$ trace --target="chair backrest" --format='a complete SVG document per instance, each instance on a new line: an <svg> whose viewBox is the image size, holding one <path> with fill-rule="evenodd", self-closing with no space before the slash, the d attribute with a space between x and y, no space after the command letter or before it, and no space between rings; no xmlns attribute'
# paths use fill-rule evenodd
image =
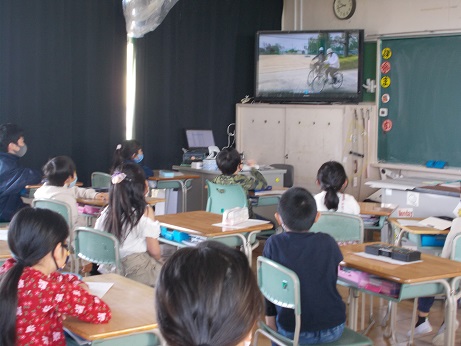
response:
<svg viewBox="0 0 461 346"><path fill-rule="evenodd" d="M109 188L111 183L111 175L107 173L101 172L93 172L91 175L91 186L94 188Z"/></svg>
<svg viewBox="0 0 461 346"><path fill-rule="evenodd" d="M453 239L452 244L452 248L450 256L450 259L461 262L461 233L459 234L457 234Z"/></svg>
<svg viewBox="0 0 461 346"><path fill-rule="evenodd" d="M64 218L67 222L71 230L73 228L72 221L72 215L70 207L67 203L60 201L52 199L34 199L32 202L32 207L45 209L49 209L56 212L64 217Z"/></svg>
<svg viewBox="0 0 461 346"><path fill-rule="evenodd" d="M291 187L294 185L294 167L293 165L285 164L273 164L269 165L277 169L285 169L286 171L286 173L284 175L284 182L283 186L286 187L290 188Z"/></svg>
<svg viewBox="0 0 461 346"><path fill-rule="evenodd" d="M237 207L248 207L248 199L245 191L241 185L237 184L224 185L218 184L213 183L207 180L206 183L207 184L208 196L206 211L214 213L222 214L225 210Z"/></svg>
<svg viewBox="0 0 461 346"><path fill-rule="evenodd" d="M360 216L336 212L321 212L318 221L311 227L310 232L320 232L329 234L338 242L352 242L363 243L364 233L364 227L362 218Z"/></svg>
<svg viewBox="0 0 461 346"><path fill-rule="evenodd" d="M108 339L95 340L91 343L92 345L107 346L124 346L128 345L145 346L158 346L163 344L161 340L164 339L157 335L153 332L145 332L141 333L136 333Z"/></svg>
<svg viewBox="0 0 461 346"><path fill-rule="evenodd" d="M96 264L114 264L119 274L123 273L123 270L119 253L119 240L112 234L88 227L79 227L74 230L75 236L75 252L78 257Z"/></svg>
<svg viewBox="0 0 461 346"><path fill-rule="evenodd" d="M294 346L298 344L301 322L300 282L296 273L280 264L264 257L260 256L257 259L257 281L260 289L265 298L274 304L286 308L293 309L294 311L296 323L293 341Z"/></svg>

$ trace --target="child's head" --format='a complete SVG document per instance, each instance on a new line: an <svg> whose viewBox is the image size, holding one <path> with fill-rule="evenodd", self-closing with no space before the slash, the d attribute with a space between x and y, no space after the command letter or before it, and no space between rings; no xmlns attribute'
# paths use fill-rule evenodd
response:
<svg viewBox="0 0 461 346"><path fill-rule="evenodd" d="M242 161L241 160L241 156L235 148L225 148L219 152L216 158L216 163L221 172L225 175L230 175L234 174L237 170Z"/></svg>
<svg viewBox="0 0 461 346"><path fill-rule="evenodd" d="M315 200L309 191L300 187L292 187L283 193L277 208L276 218L279 223L284 227L286 231L298 232L307 231L311 228L317 217L317 209Z"/></svg>
<svg viewBox="0 0 461 346"><path fill-rule="evenodd" d="M141 144L137 140L131 139L133 140L126 140L121 143L117 145L114 155L113 162L113 171L117 167L124 162L133 160L138 163L143 160L143 153Z"/></svg>
<svg viewBox="0 0 461 346"><path fill-rule="evenodd" d="M347 176L343 166L339 162L333 161L328 161L322 165L318 171L317 176L317 182L321 187L322 191L326 191L325 200L325 205L328 210L337 210L339 201L337 194L337 192L342 190L346 186L347 182Z"/></svg>
<svg viewBox="0 0 461 346"><path fill-rule="evenodd" d="M67 156L58 156L51 159L44 165L43 169L44 176L47 181L49 185L58 186L64 186L67 180L74 180L74 176L76 172L76 168L75 164L71 158Z"/></svg>
<svg viewBox="0 0 461 346"><path fill-rule="evenodd" d="M25 267L40 266L40 268L48 268L50 273L65 265L67 254L67 239L69 235L68 225L64 218L57 213L47 209L38 209L26 207L15 214L9 226L8 235L8 245L16 261L14 265L0 277L0 330L0 345L16 345L16 313L18 301L18 283Z"/></svg>
<svg viewBox="0 0 461 346"><path fill-rule="evenodd" d="M106 220L106 230L110 233L114 234L121 241L125 239L126 225L133 227L138 223L140 218L144 214L146 206L145 195L148 191L148 187L142 167L135 163L131 162L126 162L117 167L113 173L109 190L109 203L108 216Z"/></svg>
<svg viewBox="0 0 461 346"><path fill-rule="evenodd" d="M168 344L172 346L191 345L189 346L208 345L235 346L244 339L251 331L255 323L261 316L263 312L263 300L254 275L244 254L223 244L211 241L206 241L195 247L182 248L173 254L167 261L162 268L156 288L156 302L157 318L160 329Z"/></svg>
<svg viewBox="0 0 461 346"><path fill-rule="evenodd" d="M26 150L26 146L24 142L24 135L23 131L20 127L15 124L8 123L0 125L0 152L10 152L12 153L17 152L16 155L20 156L24 155L20 152L21 148L25 148L22 151Z"/></svg>

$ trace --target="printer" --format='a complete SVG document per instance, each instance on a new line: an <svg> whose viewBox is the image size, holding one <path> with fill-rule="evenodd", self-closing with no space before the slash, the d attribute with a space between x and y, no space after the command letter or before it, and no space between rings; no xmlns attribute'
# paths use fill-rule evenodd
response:
<svg viewBox="0 0 461 346"><path fill-rule="evenodd" d="M195 130L187 129L186 134L188 146L189 149L183 149L183 157L182 164L190 164L194 162L200 162L206 159L214 159L219 152L219 148L215 146L214 138L212 130Z"/></svg>

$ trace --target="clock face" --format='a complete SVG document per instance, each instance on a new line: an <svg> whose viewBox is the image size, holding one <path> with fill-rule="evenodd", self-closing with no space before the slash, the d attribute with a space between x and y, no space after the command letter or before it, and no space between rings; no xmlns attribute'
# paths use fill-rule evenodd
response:
<svg viewBox="0 0 461 346"><path fill-rule="evenodd" d="M334 0L333 7L334 13L338 19L349 19L354 14L356 6L356 1L354 0Z"/></svg>

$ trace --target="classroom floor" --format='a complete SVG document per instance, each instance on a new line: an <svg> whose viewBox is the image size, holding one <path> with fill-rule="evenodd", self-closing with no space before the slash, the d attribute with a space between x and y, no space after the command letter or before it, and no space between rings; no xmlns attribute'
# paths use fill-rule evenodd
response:
<svg viewBox="0 0 461 346"><path fill-rule="evenodd" d="M408 345L408 338L406 335L410 328L413 306L413 300L404 301L398 304L396 327L396 343L384 336L384 332L385 328L380 325L381 321L386 314L387 308L387 301L375 297L373 300L373 313L377 322L373 326L368 333L367 336L372 339L375 346L394 345ZM413 345L420 346L425 346L432 345L432 339L436 334L444 318L444 301L437 299L432 308L429 317L430 322L433 328L432 332L416 338ZM256 258L262 254L262 250L264 245L264 241L260 241L260 245L253 253L253 268L256 268ZM368 296L365 305L365 328L368 324L368 319L370 308L370 300ZM270 340L261 335L257 346L271 346ZM347 302L348 290L341 286L337 286L345 302ZM461 328L457 328L455 345L461 345ZM361 327L361 306L362 300L360 297L359 302L359 314L358 326ZM458 321L461 321L461 308L459 308L457 314Z"/></svg>

